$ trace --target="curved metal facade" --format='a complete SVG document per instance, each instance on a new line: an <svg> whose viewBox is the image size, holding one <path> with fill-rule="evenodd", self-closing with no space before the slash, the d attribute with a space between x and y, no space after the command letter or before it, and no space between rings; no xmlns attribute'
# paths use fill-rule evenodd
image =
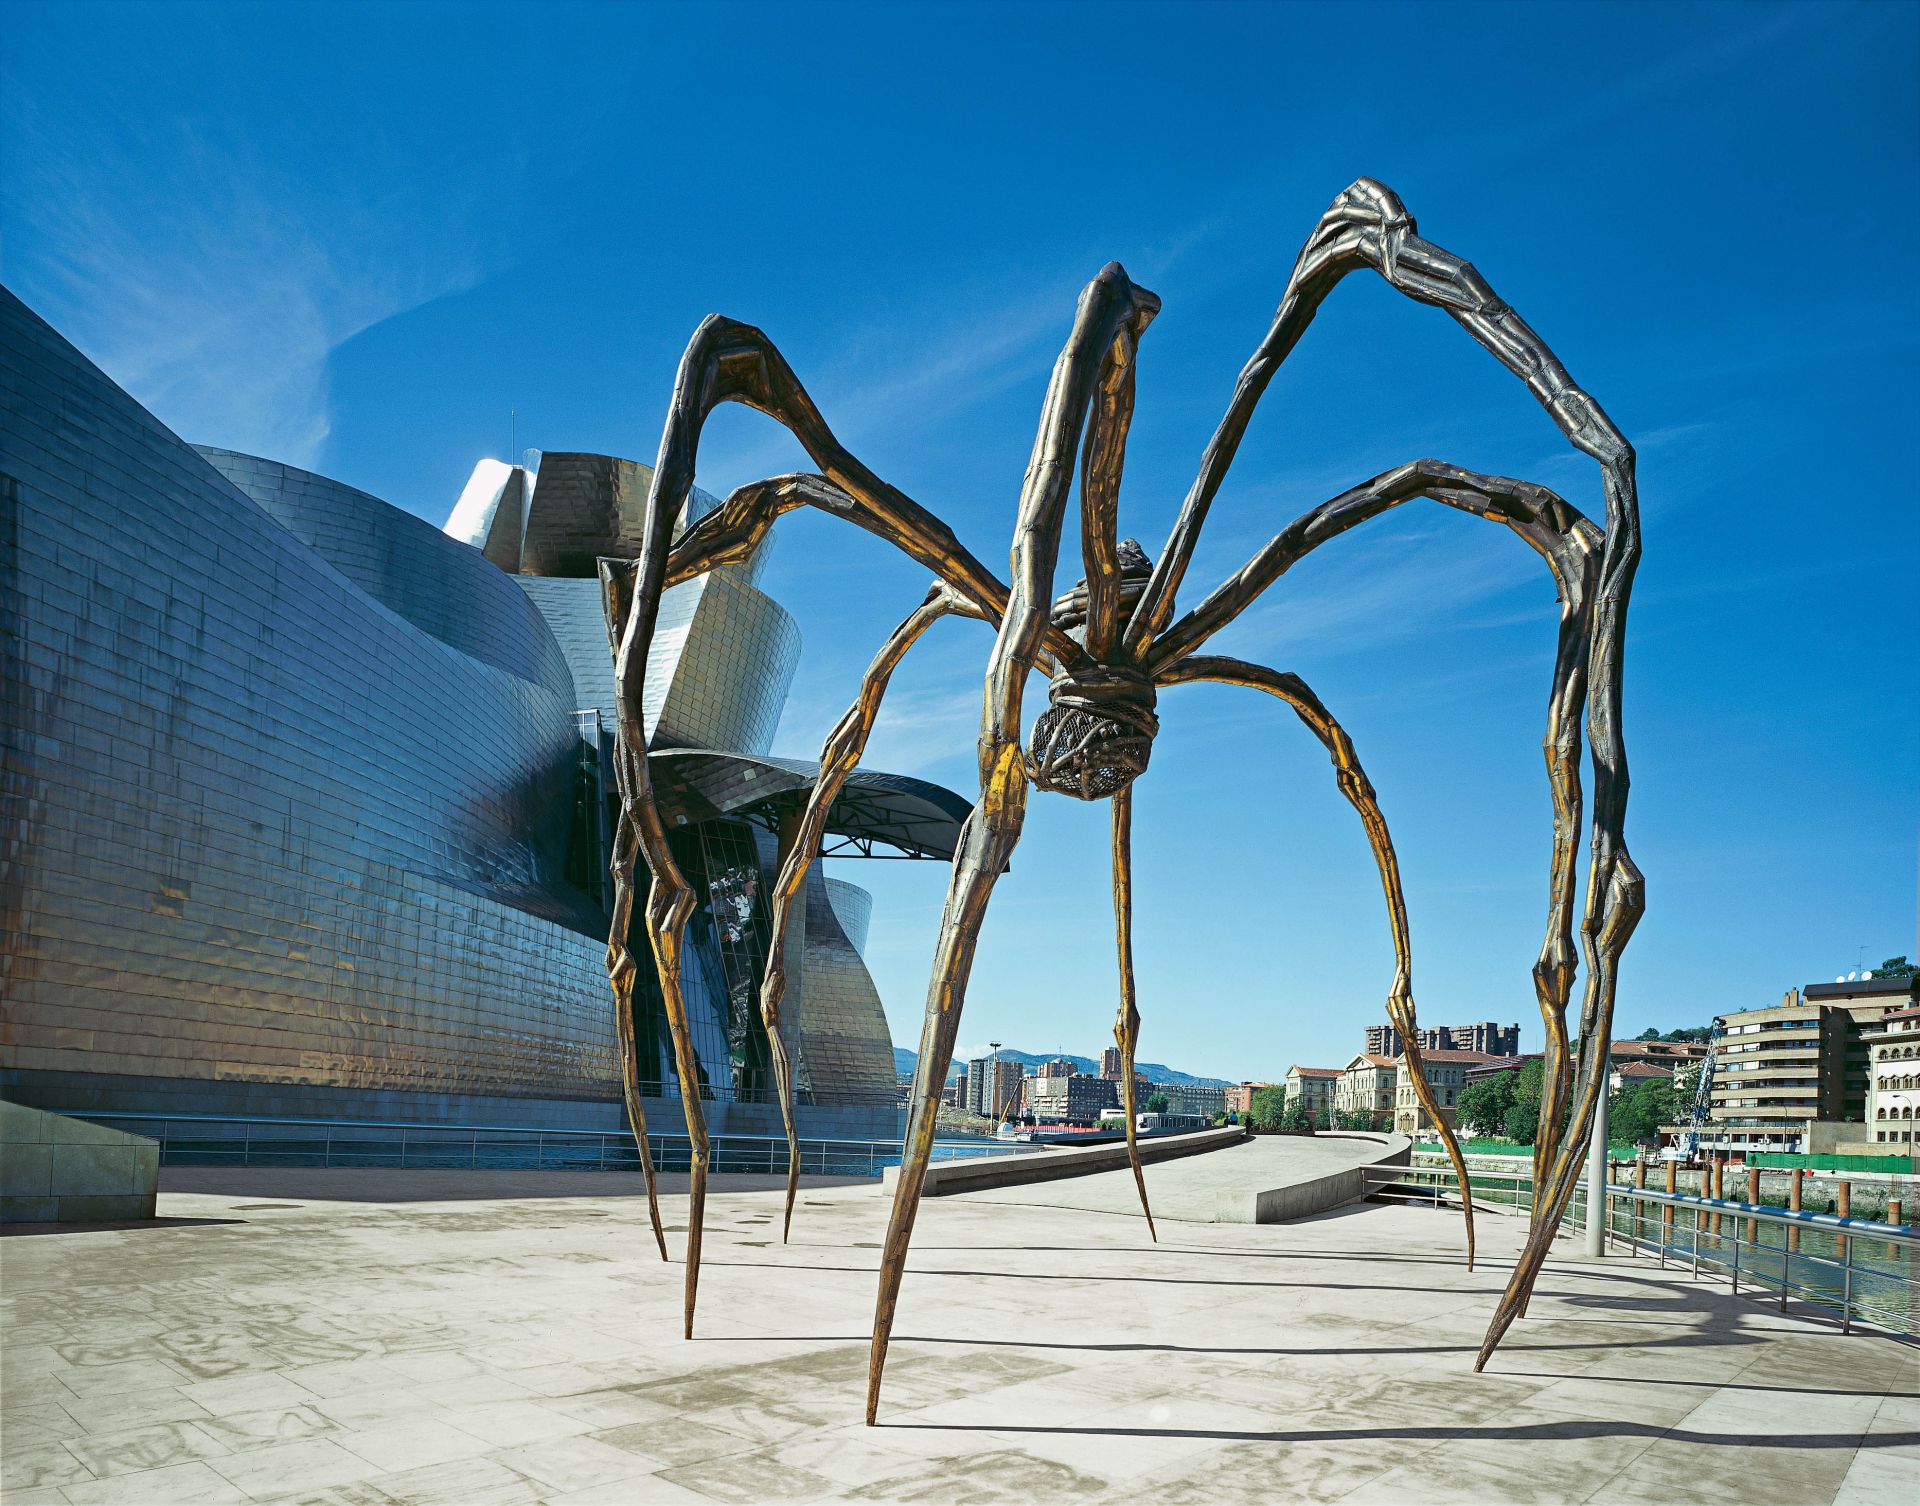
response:
<svg viewBox="0 0 1920 1506"><path fill-rule="evenodd" d="M0 629L4 629L5 782L0 797L0 1090L44 1108L614 1127L622 1122L604 953L605 767L585 709L611 706L611 670L596 580L511 573L535 558L572 569L582 548L617 547L648 468L589 456L547 456L534 468L483 466L444 532L353 488L293 466L179 441L8 292L0 289ZM660 744L765 755L800 651L793 620L753 585L757 559L671 593L679 633L647 701ZM770 878L773 805L738 802L685 828L691 864L712 879L689 939L703 997L696 1027L717 1130L770 1130L778 1115L750 1099L763 1054L740 893ZM816 873L810 883L796 1028L815 1106L891 1099L891 1053L877 995L830 897L840 888ZM884 842L905 809L924 851L950 844L966 802L926 786L865 790L841 826ZM778 800L804 799L809 765L766 760ZM593 480L617 482L612 510L586 508L606 538L578 522Z"/></svg>
<svg viewBox="0 0 1920 1506"><path fill-rule="evenodd" d="M550 630L517 592L480 585L452 544L364 495L276 466L249 476L278 518L155 421L10 294L0 294L0 379L6 397L4 595L11 641L6 670L4 1063L10 1097L59 1105L292 1113L337 1112L346 1088L360 1111L450 1118L496 1097L556 1102L607 1098L616 1079L593 908L561 880L577 755L570 679ZM355 558L352 540L370 533L395 551ZM412 621L372 592L411 607Z"/></svg>

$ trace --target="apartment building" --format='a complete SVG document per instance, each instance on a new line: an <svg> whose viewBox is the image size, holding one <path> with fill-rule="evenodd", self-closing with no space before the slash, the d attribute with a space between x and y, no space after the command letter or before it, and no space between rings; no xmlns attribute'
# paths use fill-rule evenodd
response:
<svg viewBox="0 0 1920 1506"><path fill-rule="evenodd" d="M1468 1025L1423 1027L1418 1032L1418 1044L1423 1052L1434 1050L1470 1050L1496 1056L1516 1056L1519 1051L1519 1025L1500 1026L1491 1020ZM1378 1024L1365 1027L1366 1053L1394 1058L1404 1053L1404 1042L1396 1027L1389 1024Z"/></svg>
<svg viewBox="0 0 1920 1506"><path fill-rule="evenodd" d="M1893 1012L1882 1019L1883 1029L1868 1039L1871 1067L1866 1116L1866 1139L1876 1144L1906 1145L1910 1150L1920 1136L1916 1134L1916 1110L1920 1110L1920 1007Z"/></svg>
<svg viewBox="0 0 1920 1506"><path fill-rule="evenodd" d="M1369 1053L1362 1053L1352 1058L1334 1082L1333 1104L1336 1114L1363 1114L1376 1126L1385 1126L1391 1123L1395 1105L1398 1059Z"/></svg>
<svg viewBox="0 0 1920 1506"><path fill-rule="evenodd" d="M1026 1079L1027 1105L1036 1120L1075 1123L1094 1123L1103 1111L1117 1105L1120 1084L1085 1073L1067 1072L1034 1077Z"/></svg>
<svg viewBox="0 0 1920 1506"><path fill-rule="evenodd" d="M1333 1100L1336 1086L1342 1075L1341 1069L1309 1067L1296 1064L1289 1067L1284 1080L1284 1103L1287 1108L1302 1107L1316 1124L1324 1124Z"/></svg>
<svg viewBox="0 0 1920 1506"><path fill-rule="evenodd" d="M1914 978L1870 978L1790 989L1777 1006L1717 1016L1722 1033L1711 1086L1709 1120L1701 1140L1702 1150L1778 1150L1826 1154L1842 1143L1872 1140L1868 1109L1875 1068L1874 1045L1885 1040L1920 1001ZM1686 1126L1663 1127L1663 1139L1683 1136Z"/></svg>
<svg viewBox="0 0 1920 1506"><path fill-rule="evenodd" d="M1468 1070L1486 1063L1509 1060L1490 1053L1470 1050L1422 1049L1421 1057L1429 1084L1443 1120L1451 1128L1457 1124L1457 1099L1465 1084ZM1394 1083L1393 1128L1401 1134L1416 1135L1435 1131L1432 1119L1420 1101L1413 1085L1413 1075L1404 1055L1397 1059Z"/></svg>

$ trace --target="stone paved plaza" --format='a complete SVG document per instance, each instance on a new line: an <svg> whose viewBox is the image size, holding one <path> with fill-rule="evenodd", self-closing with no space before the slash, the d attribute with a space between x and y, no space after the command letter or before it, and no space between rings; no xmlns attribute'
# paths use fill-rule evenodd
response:
<svg viewBox="0 0 1920 1506"><path fill-rule="evenodd" d="M1282 1227L1164 1222L1157 1247L1135 1216L970 1195L924 1205L877 1429L860 1425L867 1336L886 1202L873 1184L810 1184L783 1250L776 1193L761 1179L723 1178L712 1206L697 1340L679 1339L680 1270L655 1255L633 1179L583 1174L168 1170L154 1227L15 1235L0 1242L5 1301L4 1441L6 1506L46 1502L625 1503L838 1499L915 1501L1418 1502L1900 1503L1920 1500L1920 1351L1857 1335L1621 1258L1591 1267L1563 1245L1525 1319L1484 1376L1470 1362L1521 1231L1516 1220L1485 1216L1480 1270L1464 1270L1457 1214L1367 1204ZM684 1204L668 1200L676 1257Z"/></svg>

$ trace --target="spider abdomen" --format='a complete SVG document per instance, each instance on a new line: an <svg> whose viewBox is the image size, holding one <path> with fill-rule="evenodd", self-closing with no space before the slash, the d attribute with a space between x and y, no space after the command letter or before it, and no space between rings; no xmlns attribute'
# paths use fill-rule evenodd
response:
<svg viewBox="0 0 1920 1506"><path fill-rule="evenodd" d="M1026 757L1028 774L1038 788L1089 801L1105 799L1125 788L1147 768L1158 725L1154 686L1143 675L1109 666L1087 666L1055 680L1050 687L1050 705L1035 722Z"/></svg>

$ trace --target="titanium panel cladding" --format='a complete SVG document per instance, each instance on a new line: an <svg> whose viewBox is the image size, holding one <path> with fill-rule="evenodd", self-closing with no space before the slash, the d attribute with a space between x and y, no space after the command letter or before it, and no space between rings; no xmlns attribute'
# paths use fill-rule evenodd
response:
<svg viewBox="0 0 1920 1506"><path fill-rule="evenodd" d="M249 470L249 486L307 535L305 542L141 409L13 296L0 291L0 390L5 406L0 557L6 622L4 838L5 1066L14 1085L58 1073L298 1086L605 1100L618 1093L598 921L561 879L564 837L552 815L569 804L577 752L572 685L556 642L519 592L469 589L455 558L374 499L285 467ZM367 528L406 555L400 571L364 551Z"/></svg>

